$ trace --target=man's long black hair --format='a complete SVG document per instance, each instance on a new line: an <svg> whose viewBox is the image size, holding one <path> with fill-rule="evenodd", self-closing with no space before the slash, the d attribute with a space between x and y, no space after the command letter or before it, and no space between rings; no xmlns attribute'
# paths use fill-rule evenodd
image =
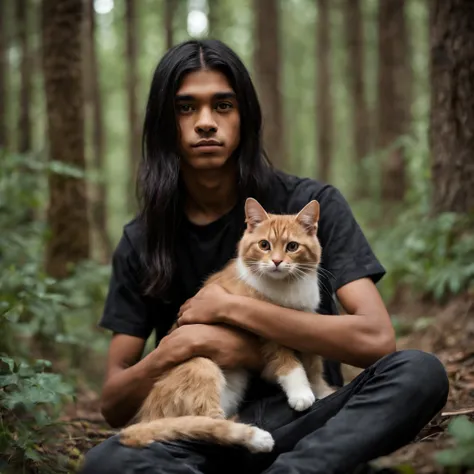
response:
<svg viewBox="0 0 474 474"><path fill-rule="evenodd" d="M240 197L253 196L257 198L265 192L272 169L263 149L261 141L262 115L256 92L247 69L235 52L219 40L208 39L186 41L168 50L155 69L148 98L142 138L142 158L138 175L137 190L140 206L139 219L143 225L145 236L145 250L142 256L146 271L145 294L163 297L171 285L175 268L174 244L179 223L181 193L179 176L180 170L178 147L179 134L175 111L175 96L185 75L191 72L203 69L218 70L226 76L237 97L240 115L240 142L235 152L239 170L238 187Z"/></svg>

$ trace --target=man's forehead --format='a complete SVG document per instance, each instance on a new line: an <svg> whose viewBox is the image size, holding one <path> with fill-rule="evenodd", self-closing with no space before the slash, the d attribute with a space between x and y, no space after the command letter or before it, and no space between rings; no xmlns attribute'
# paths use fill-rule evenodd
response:
<svg viewBox="0 0 474 474"><path fill-rule="evenodd" d="M235 95L233 90L224 74L216 71L199 71L189 74L183 79L182 83L177 92L176 96L191 96L197 98L210 98L223 95L230 96Z"/></svg>

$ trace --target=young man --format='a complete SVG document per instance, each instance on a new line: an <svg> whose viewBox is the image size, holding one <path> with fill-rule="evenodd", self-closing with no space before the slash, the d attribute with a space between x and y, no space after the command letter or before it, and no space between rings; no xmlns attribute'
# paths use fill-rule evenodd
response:
<svg viewBox="0 0 474 474"><path fill-rule="evenodd" d="M396 351L391 321L375 285L384 273L341 193L333 187L313 180L294 177L272 169L261 148L261 111L249 74L237 55L218 40L188 41L169 50L155 70L146 111L140 181L141 214L126 226L113 258L113 271L101 326L113 331L102 398L102 413L112 427L121 427L129 422L152 387L155 378L171 367L194 356L207 356L224 368L243 366L256 374L241 412L241 419L270 431L276 443L273 453L255 456L243 450L196 442L153 443L149 448L139 450L121 446L115 436L88 452L82 473L222 473L313 474L352 473L360 464L393 451L410 441L445 404L449 386L443 366L434 356L418 351ZM199 291L203 279L223 266L233 255L244 228L243 202L249 195L257 198L270 213L296 213L313 198L320 202L321 211L318 235L323 247L321 281L323 300L318 314L309 314L242 297L236 297L215 286ZM342 386L339 361L366 369L351 383L301 413L291 409L280 389L259 379L260 360L255 334L298 350L319 353L324 357L326 378L333 385ZM141 360L145 342L154 329L157 348ZM337 316L334 294L346 312ZM179 328L170 335L165 335L178 316Z"/></svg>

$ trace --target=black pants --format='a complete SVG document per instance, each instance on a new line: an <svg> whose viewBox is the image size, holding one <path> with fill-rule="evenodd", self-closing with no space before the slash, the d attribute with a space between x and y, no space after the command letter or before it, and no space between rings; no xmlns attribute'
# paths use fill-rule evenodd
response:
<svg viewBox="0 0 474 474"><path fill-rule="evenodd" d="M262 473L267 474L347 474L353 472L359 465L392 452L409 443L446 403L449 385L446 373L440 361L434 355L414 350L407 350L388 355L363 372L349 384L323 400L316 402L307 412L297 413L289 407L283 394L264 399L247 406L241 413L242 421L252 423L271 432L275 440L274 452L267 454L251 454L242 448L227 448L204 443L187 442L155 443L147 448L138 450L120 445L116 436L110 438L87 453L81 474L141 473L186 474Z"/></svg>

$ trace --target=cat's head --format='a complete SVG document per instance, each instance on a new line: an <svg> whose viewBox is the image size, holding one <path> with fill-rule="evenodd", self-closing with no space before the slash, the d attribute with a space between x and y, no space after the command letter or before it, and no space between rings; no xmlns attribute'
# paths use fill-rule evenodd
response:
<svg viewBox="0 0 474 474"><path fill-rule="evenodd" d="M317 232L319 216L319 203L314 200L309 203L296 215L282 215L268 214L260 204L253 198L248 198L245 204L245 211L247 228L239 244L238 252L240 260L254 276L281 280L288 279L297 280L311 274L316 274L321 257L321 246L317 237Z"/></svg>

